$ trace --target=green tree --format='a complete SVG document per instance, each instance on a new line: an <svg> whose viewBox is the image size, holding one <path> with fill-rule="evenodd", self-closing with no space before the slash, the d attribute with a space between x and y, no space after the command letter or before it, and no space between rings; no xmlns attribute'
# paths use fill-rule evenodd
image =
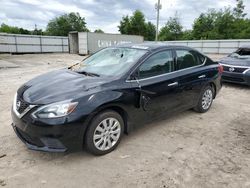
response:
<svg viewBox="0 0 250 188"><path fill-rule="evenodd" d="M234 7L233 12L237 19L238 18L243 18L248 14L244 13L245 4L244 6L243 1L244 0L236 0L237 3L235 9Z"/></svg>
<svg viewBox="0 0 250 188"><path fill-rule="evenodd" d="M236 6L232 9L231 7L222 9L220 10L215 10L213 9L201 14L200 15L194 22L192 36L193 34L193 39L244 39L242 38L249 39L250 37L250 33L249 35L250 27L250 20L247 18L245 18L246 14L244 11L245 5L243 4L243 0L236 0Z"/></svg>
<svg viewBox="0 0 250 188"><path fill-rule="evenodd" d="M123 16L121 21L120 22L120 26L119 24L118 28L121 34L130 34L132 33L131 28L130 22L130 18L127 14L127 16Z"/></svg>
<svg viewBox="0 0 250 188"><path fill-rule="evenodd" d="M32 32L33 35L43 35L45 33L41 30L43 29L34 29Z"/></svg>
<svg viewBox="0 0 250 188"><path fill-rule="evenodd" d="M195 39L199 39L197 40L204 39L210 39L214 37L215 37L216 33L214 33L215 26L216 14L215 10L210 10L206 13L201 13L199 17L194 21L192 34L194 38Z"/></svg>
<svg viewBox="0 0 250 188"><path fill-rule="evenodd" d="M243 11L244 7L243 9L239 8L237 15L234 8L233 10L230 8L224 8L226 9L217 10L213 10L215 9L210 10L205 13L203 13L194 21L192 35L194 40L195 39L232 39L245 38L249 38L249 27L250 29L249 19L244 19L245 15ZM243 7L245 6L240 3L239 1L237 7Z"/></svg>
<svg viewBox="0 0 250 188"><path fill-rule="evenodd" d="M88 31L87 27L86 26L85 18L80 16L80 14L78 13L70 12L72 13L62 15L62 16L57 17L49 21L48 26L47 24L46 34L50 35L63 36L67 36L70 31L77 31L79 32Z"/></svg>
<svg viewBox="0 0 250 188"><path fill-rule="evenodd" d="M2 25L1 23L0 32L15 34L25 34L30 35L31 33L32 32L26 29L13 26L9 26L9 25L3 23Z"/></svg>
<svg viewBox="0 0 250 188"><path fill-rule="evenodd" d="M145 18L144 14L141 11L137 10L133 13L133 15L130 19L131 34L137 35L141 35L145 37L147 33L146 29L147 29L146 27Z"/></svg>
<svg viewBox="0 0 250 188"><path fill-rule="evenodd" d="M235 29L235 33L236 31L234 38L237 39L250 39L250 19L238 19L234 24L234 28L238 28L237 29L237 30Z"/></svg>
<svg viewBox="0 0 250 188"><path fill-rule="evenodd" d="M176 16L174 17L170 17L168 21L167 22L164 27L162 27L159 33L159 40L165 41L168 40L180 40L182 37L183 31L183 27L180 22L179 18Z"/></svg>
<svg viewBox="0 0 250 188"><path fill-rule="evenodd" d="M93 32L98 33L103 33L105 32L100 29L97 29Z"/></svg>
<svg viewBox="0 0 250 188"><path fill-rule="evenodd" d="M193 35L192 30L187 30L183 31L182 35L181 40L192 40L193 39Z"/></svg>
<svg viewBox="0 0 250 188"><path fill-rule="evenodd" d="M234 22L235 24L235 18L232 12L228 7L227 9L221 10L216 13L216 20L214 21L215 25L214 31L212 32L216 33L216 37L211 38L213 39L232 39L236 37L235 34L236 34L235 32L241 28L236 28Z"/></svg>
<svg viewBox="0 0 250 188"><path fill-rule="evenodd" d="M8 33L17 34L21 34L20 28L7 25L7 24L2 23L0 28L0 32Z"/></svg>
<svg viewBox="0 0 250 188"><path fill-rule="evenodd" d="M3 23L0 27L0 32L10 33L15 34L21 34L32 35L30 34L35 35L42 35L45 33L41 30L43 29L35 29L32 31L22 28L10 26Z"/></svg>
<svg viewBox="0 0 250 188"><path fill-rule="evenodd" d="M248 14L244 13L245 5L243 4L243 0L236 0L237 3L235 8L233 10L233 15L235 16L234 27L234 32L237 32L234 38L245 39L249 39L250 37L250 19L244 17Z"/></svg>
<svg viewBox="0 0 250 188"><path fill-rule="evenodd" d="M155 39L155 26L154 24L150 22L146 22L145 16L144 15L141 11L137 10L133 13L133 15L129 17L127 14L127 16L123 16L119 26L118 27L121 34L135 35L139 35L144 36L144 39L147 40L151 40L151 41Z"/></svg>
<svg viewBox="0 0 250 188"><path fill-rule="evenodd" d="M145 40L152 41L156 40L155 39L156 31L156 27L153 23L149 22L146 24L146 32L147 32L145 36Z"/></svg>
<svg viewBox="0 0 250 188"><path fill-rule="evenodd" d="M22 34L30 35L31 33L32 32L26 29L20 28L19 29L19 33Z"/></svg>

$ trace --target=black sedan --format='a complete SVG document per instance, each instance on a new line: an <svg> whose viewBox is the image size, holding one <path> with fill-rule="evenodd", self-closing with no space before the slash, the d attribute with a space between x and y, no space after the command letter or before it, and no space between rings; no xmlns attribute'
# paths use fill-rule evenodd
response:
<svg viewBox="0 0 250 188"><path fill-rule="evenodd" d="M203 113L209 110L215 97L221 88L221 80L222 66L195 50L187 47L156 44L142 44L134 45L130 44L116 47L109 47L98 52L78 64L65 69L54 71L37 77L29 81L19 88L14 99L12 111L13 127L17 135L30 149L43 151L62 152L84 147L90 152L97 155L105 154L114 150L119 143L124 133L128 133L137 126L156 119L168 116L174 112L186 110L192 108L198 112Z"/></svg>
<svg viewBox="0 0 250 188"><path fill-rule="evenodd" d="M231 54L227 57L222 59L219 63L223 65L224 72L223 70L222 80L226 82L229 82L242 84L250 86L250 46L246 46L240 48L235 52Z"/></svg>

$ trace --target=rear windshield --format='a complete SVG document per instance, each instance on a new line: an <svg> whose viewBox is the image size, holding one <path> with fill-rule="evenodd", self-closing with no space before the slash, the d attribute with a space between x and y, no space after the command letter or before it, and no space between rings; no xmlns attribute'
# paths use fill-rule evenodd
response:
<svg viewBox="0 0 250 188"><path fill-rule="evenodd" d="M250 58L250 48L241 48L239 49L235 52L230 55L230 57L239 58Z"/></svg>

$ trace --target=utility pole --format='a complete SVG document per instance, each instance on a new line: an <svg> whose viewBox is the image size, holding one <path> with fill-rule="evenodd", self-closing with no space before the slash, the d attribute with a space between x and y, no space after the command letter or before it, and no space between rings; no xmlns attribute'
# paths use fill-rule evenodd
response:
<svg viewBox="0 0 250 188"><path fill-rule="evenodd" d="M157 1L159 2L155 4L155 8L157 11L157 19L156 30L156 34L155 41L158 41L158 35L159 21L159 12L162 7L161 3L160 5L160 0Z"/></svg>
<svg viewBox="0 0 250 188"><path fill-rule="evenodd" d="M37 24L35 24L35 28L33 32L34 35L37 35Z"/></svg>

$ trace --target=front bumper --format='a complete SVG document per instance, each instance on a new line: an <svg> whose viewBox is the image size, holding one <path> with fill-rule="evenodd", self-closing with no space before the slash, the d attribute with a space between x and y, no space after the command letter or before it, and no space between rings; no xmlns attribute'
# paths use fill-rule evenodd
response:
<svg viewBox="0 0 250 188"><path fill-rule="evenodd" d="M245 73L241 73L229 72L224 71L222 75L222 81L227 82L242 84L250 86L250 71L249 71Z"/></svg>
<svg viewBox="0 0 250 188"><path fill-rule="evenodd" d="M79 122L69 123L54 125L47 124L35 121L30 118L30 113L27 113L23 118L19 118L12 109L12 119L13 121L12 126L14 130L17 135L25 144L29 149L41 151L54 152L58 152L73 151L82 149L83 141L83 137L85 130L85 125Z"/></svg>

